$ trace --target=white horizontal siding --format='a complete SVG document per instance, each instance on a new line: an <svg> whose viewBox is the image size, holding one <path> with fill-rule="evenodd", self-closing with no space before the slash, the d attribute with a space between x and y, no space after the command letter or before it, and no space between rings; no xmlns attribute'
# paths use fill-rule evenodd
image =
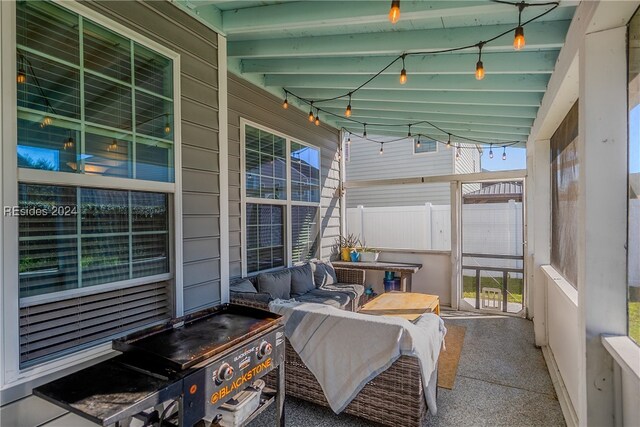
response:
<svg viewBox="0 0 640 427"><path fill-rule="evenodd" d="M435 205L450 205L450 185L447 183L437 183L435 184L403 185L389 186L380 186L365 188L356 188L348 189L346 195L346 204L348 208L356 207L361 205L367 207L417 206L427 203L431 203Z"/></svg>

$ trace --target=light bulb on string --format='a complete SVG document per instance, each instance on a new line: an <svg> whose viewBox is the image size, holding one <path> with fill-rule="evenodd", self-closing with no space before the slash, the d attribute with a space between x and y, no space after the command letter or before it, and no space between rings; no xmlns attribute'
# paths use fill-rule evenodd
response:
<svg viewBox="0 0 640 427"><path fill-rule="evenodd" d="M515 30L514 40L513 45L515 50L521 50L525 45L524 29L521 23L521 16L522 12L526 6L525 2L523 1L517 5L519 10L518 22L518 26Z"/></svg>
<svg viewBox="0 0 640 427"><path fill-rule="evenodd" d="M492 143L491 145L490 143L489 158L492 159L493 159Z"/></svg>
<svg viewBox="0 0 640 427"><path fill-rule="evenodd" d="M352 114L351 99L352 94L350 92L349 94L349 102L345 112L345 117L349 118L351 115Z"/></svg>
<svg viewBox="0 0 640 427"><path fill-rule="evenodd" d="M45 116L40 124L40 127L43 128L48 126L52 124L53 123L53 119L51 117L47 116Z"/></svg>
<svg viewBox="0 0 640 427"><path fill-rule="evenodd" d="M391 23L394 24L398 22L400 15L400 0L393 0L391 4L391 6L388 17Z"/></svg>
<svg viewBox="0 0 640 427"><path fill-rule="evenodd" d="M27 78L26 73L24 69L24 58L23 56L19 54L20 58L20 66L17 73L16 80L18 84L22 84L26 83Z"/></svg>
<svg viewBox="0 0 640 427"><path fill-rule="evenodd" d="M315 125L318 126L320 125L319 112L319 110L316 110Z"/></svg>
<svg viewBox="0 0 640 427"><path fill-rule="evenodd" d="M457 161L460 157L461 153L461 147L458 145L456 149L456 152L455 157Z"/></svg>
<svg viewBox="0 0 640 427"><path fill-rule="evenodd" d="M367 125L365 122L363 125L363 138L366 138L367 136L367 131L366 129Z"/></svg>
<svg viewBox="0 0 640 427"><path fill-rule="evenodd" d="M285 98L283 102L283 107L284 109L288 109L289 105L288 100L288 92L285 92Z"/></svg>
<svg viewBox="0 0 640 427"><path fill-rule="evenodd" d="M69 136L63 143L63 149L66 150L70 150L74 148L75 144L75 143L70 130Z"/></svg>
<svg viewBox="0 0 640 427"><path fill-rule="evenodd" d="M406 136L411 137L412 135L411 130L411 126L413 125L409 124L408 127L408 135Z"/></svg>
<svg viewBox="0 0 640 427"><path fill-rule="evenodd" d="M507 159L506 150L506 146L504 146L503 149L502 160L506 160Z"/></svg>
<svg viewBox="0 0 640 427"><path fill-rule="evenodd" d="M477 64L476 62L476 67L475 76L477 80L482 80L485 76L485 71L481 57L482 53L482 49L484 45L484 42L480 42L478 46L479 50L479 54Z"/></svg>
<svg viewBox="0 0 640 427"><path fill-rule="evenodd" d="M402 69L400 75L400 80L399 78L400 84L404 85L407 81L407 73L405 67L405 56L407 55L402 55Z"/></svg>
<svg viewBox="0 0 640 427"><path fill-rule="evenodd" d="M383 148L383 143L380 144L380 149L379 154L382 155L384 153Z"/></svg>
<svg viewBox="0 0 640 427"><path fill-rule="evenodd" d="M419 137L416 142L416 148L420 148L421 146L421 142Z"/></svg>
<svg viewBox="0 0 640 427"><path fill-rule="evenodd" d="M118 150L118 143L116 139L113 139L109 146L108 145L107 151L112 152L114 152Z"/></svg>
<svg viewBox="0 0 640 427"><path fill-rule="evenodd" d="M311 102L310 105L310 109L308 117L309 122L314 122L315 116L314 118L313 107L313 102Z"/></svg>
<svg viewBox="0 0 640 427"><path fill-rule="evenodd" d="M446 146L447 148L451 148L451 134L448 134L448 140L446 144Z"/></svg>

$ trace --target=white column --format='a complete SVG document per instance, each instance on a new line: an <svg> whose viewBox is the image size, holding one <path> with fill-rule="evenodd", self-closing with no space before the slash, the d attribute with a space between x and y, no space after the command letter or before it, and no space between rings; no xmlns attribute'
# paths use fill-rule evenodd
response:
<svg viewBox="0 0 640 427"><path fill-rule="evenodd" d="M462 251L461 232L461 207L459 202L461 185L459 181L455 181L450 183L451 197L451 206L450 210L451 214L451 307L456 311L459 307L459 301L461 293L461 265L462 259L461 255Z"/></svg>
<svg viewBox="0 0 640 427"><path fill-rule="evenodd" d="M550 140L536 140L527 148L528 154L528 178L526 183L527 199L528 244L527 245L530 261L527 267L529 279L530 310L533 316L535 339L536 345L543 346L548 344L546 310L547 281L545 274L539 267L550 264L550 239L551 191Z"/></svg>
<svg viewBox="0 0 640 427"><path fill-rule="evenodd" d="M580 62L579 70L580 82L578 155L579 160L578 245L577 251L578 269L579 320L581 348L580 373L580 394L578 413L580 424L597 426L614 425L613 361L601 343L600 334L626 334L626 248L627 200L627 91L626 26L587 34L582 41L579 54Z"/></svg>
<svg viewBox="0 0 640 427"><path fill-rule="evenodd" d="M229 256L229 187L228 164L228 125L227 54L227 38L218 33L218 70L219 136L219 154L220 216L220 266L221 288L221 301L224 303L229 301L229 279L230 273Z"/></svg>

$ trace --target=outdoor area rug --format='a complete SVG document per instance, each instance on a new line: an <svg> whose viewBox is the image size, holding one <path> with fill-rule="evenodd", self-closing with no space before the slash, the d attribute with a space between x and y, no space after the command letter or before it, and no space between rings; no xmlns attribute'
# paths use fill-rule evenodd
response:
<svg viewBox="0 0 640 427"><path fill-rule="evenodd" d="M463 345L466 328L450 324L446 324L447 332L445 339L446 350L440 352L438 364L438 386L444 388L452 390L454 387L459 361Z"/></svg>

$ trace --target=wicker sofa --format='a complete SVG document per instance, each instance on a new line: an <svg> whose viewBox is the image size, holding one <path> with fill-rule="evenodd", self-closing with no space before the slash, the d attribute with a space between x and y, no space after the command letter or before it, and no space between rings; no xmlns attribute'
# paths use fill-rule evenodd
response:
<svg viewBox="0 0 640 427"><path fill-rule="evenodd" d="M412 357L401 356L389 368L367 384L345 409L344 412L384 425L417 427L424 425L428 410L425 399L421 373L418 360ZM316 379L287 340L285 367L286 394L324 406L329 407L322 389ZM231 303L251 306L268 310L269 296L257 294L252 296L231 291ZM340 291L340 285L351 284L364 285L364 270L357 270L335 268L338 283L336 291ZM270 373L265 379L269 387L276 387L277 377ZM357 301L356 310L360 307L362 301ZM252 283L256 283L256 278L251 278Z"/></svg>

